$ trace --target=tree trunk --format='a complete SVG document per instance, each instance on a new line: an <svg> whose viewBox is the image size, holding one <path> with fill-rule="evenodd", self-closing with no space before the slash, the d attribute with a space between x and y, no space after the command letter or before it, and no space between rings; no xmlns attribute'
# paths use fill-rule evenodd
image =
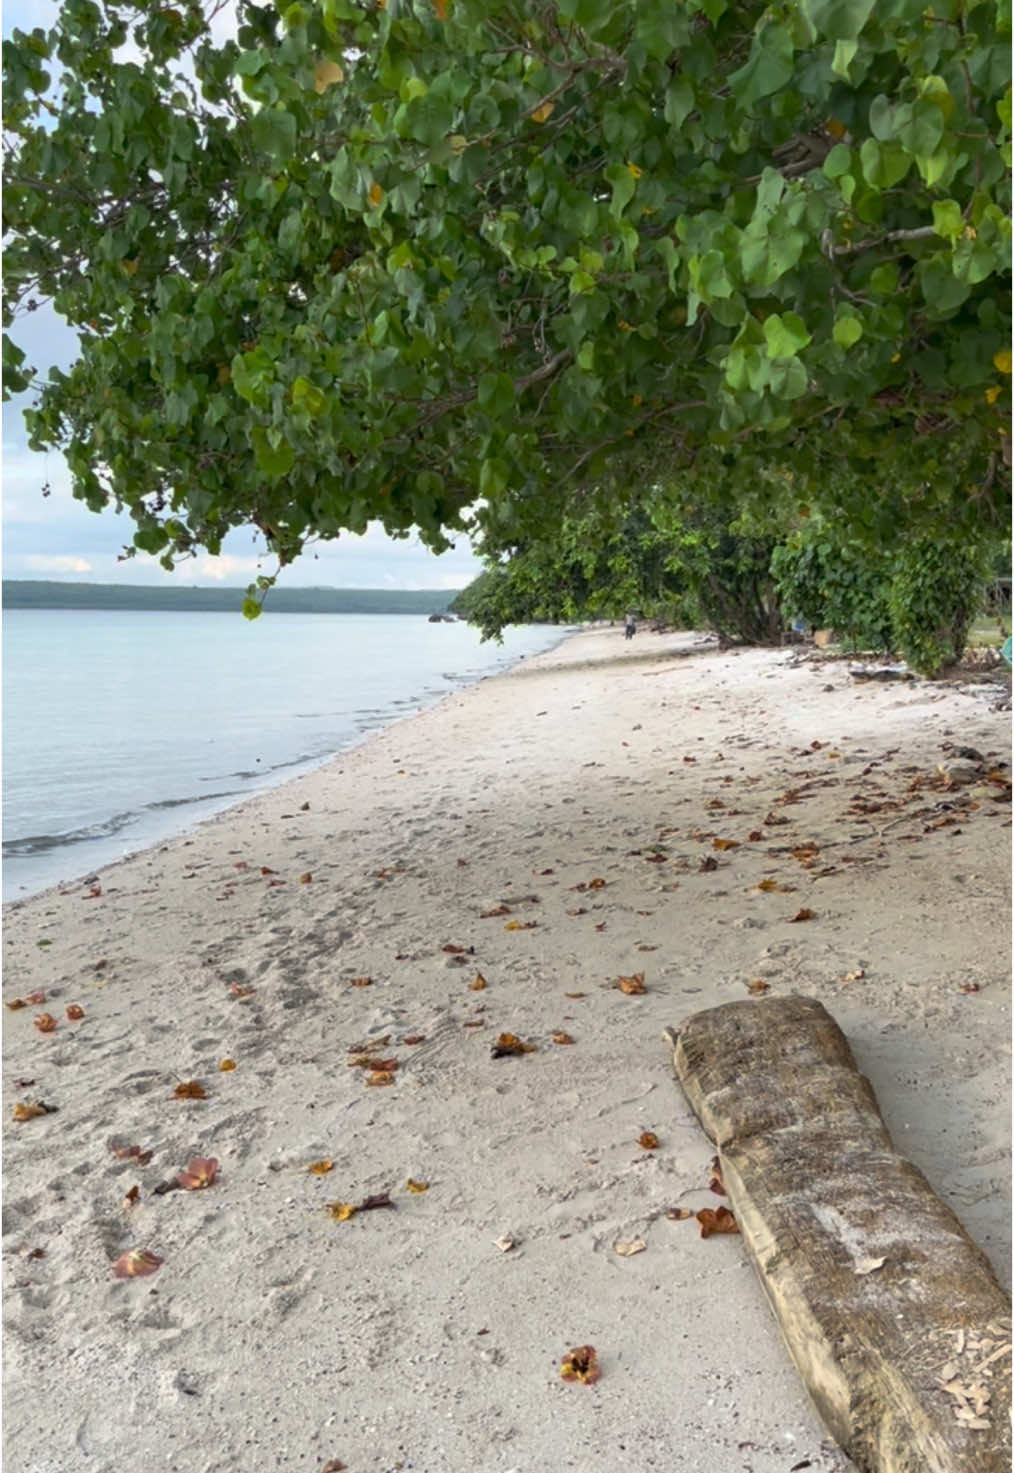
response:
<svg viewBox="0 0 1014 1473"><path fill-rule="evenodd" d="M860 1075L845 1037L820 1002L792 997L762 1001L737 1001L693 1015L671 1037L677 1076L697 1117L719 1149L723 1178L734 1214L794 1361L819 1411L840 1444L865 1473L1011 1473L1010 1305L985 1257L919 1171L895 1151L868 1081Z"/></svg>

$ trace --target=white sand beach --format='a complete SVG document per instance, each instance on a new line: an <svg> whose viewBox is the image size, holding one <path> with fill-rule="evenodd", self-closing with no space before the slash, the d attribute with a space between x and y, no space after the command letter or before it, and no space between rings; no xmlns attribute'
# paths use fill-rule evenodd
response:
<svg viewBox="0 0 1014 1473"><path fill-rule="evenodd" d="M719 1205L708 1186L712 1150L676 1084L662 1028L725 1000L801 993L821 999L844 1029L894 1136L1010 1284L1010 803L987 771L1010 759L1010 721L981 685L853 683L846 664L788 650L722 651L699 635L639 633L628 645L620 627L588 630L377 735L330 764L87 880L11 905L4 916L4 1000L46 998L4 1015L5 1473L319 1473L328 1466L356 1473L779 1472L848 1470L810 1406L738 1236L707 1237L669 1210ZM561 1380L560 1358L584 1343L596 1347L602 1377L591 1386ZM210 1187L156 1193L196 1157L218 1160ZM114 1278L112 1264L133 1249L163 1260L149 1277ZM387 1193L393 1205L339 1219L327 1209ZM52 1112L14 1123L15 1105L41 1100ZM492 1058L502 1032L535 1049ZM986 761L939 770L965 745ZM617 978L643 973L644 994L620 991ZM353 1060L397 1062L384 1077ZM173 1093L197 1080L203 1100Z"/></svg>

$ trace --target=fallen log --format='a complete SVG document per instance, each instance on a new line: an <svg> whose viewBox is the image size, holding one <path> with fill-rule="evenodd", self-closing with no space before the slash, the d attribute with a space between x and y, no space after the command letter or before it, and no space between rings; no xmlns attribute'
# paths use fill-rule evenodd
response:
<svg viewBox="0 0 1014 1473"><path fill-rule="evenodd" d="M1010 1383L1011 1359L1010 1304L984 1255L918 1170L894 1149L870 1084L859 1072L847 1041L831 1015L815 999L791 998L732 1002L694 1015L667 1034L674 1047L675 1070L689 1103L719 1152L723 1182L740 1230L798 1371L829 1430L864 1473L1011 1473Z"/></svg>

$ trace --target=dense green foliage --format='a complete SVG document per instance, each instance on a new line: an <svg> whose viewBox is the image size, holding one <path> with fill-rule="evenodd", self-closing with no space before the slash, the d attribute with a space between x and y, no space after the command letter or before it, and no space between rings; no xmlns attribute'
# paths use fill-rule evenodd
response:
<svg viewBox="0 0 1014 1473"><path fill-rule="evenodd" d="M565 504L586 487L646 485L693 468L704 446L745 450L729 470L742 503L764 496L778 467L791 466L800 499L889 525L976 529L1006 515L1008 483L1010 53L1008 6L967 0L557 0L316 0L276 8L241 1L237 38L219 41L197 0L156 7L138 0L64 0L54 25L4 43L5 323L45 298L81 335L77 363L37 381L13 342L4 347L7 389L38 388L30 442L66 451L76 495L92 507L124 506L136 524L134 546L171 563L203 546L216 553L230 528L252 524L284 565L311 535L329 537L378 519L395 534L417 527L431 547L468 520L493 549L552 536Z"/></svg>
<svg viewBox="0 0 1014 1473"><path fill-rule="evenodd" d="M885 651L891 649L895 635L888 597L891 578L891 556L881 547L864 545L821 520L806 523L774 550L771 564L784 617L791 621L801 619L812 628L832 629L848 648Z"/></svg>
<svg viewBox="0 0 1014 1473"><path fill-rule="evenodd" d="M74 583L45 580L3 580L2 597L4 609L32 608L196 612L235 612L242 591L227 587L174 587L139 585ZM424 616L448 611L454 593L445 591L367 589L299 588L283 586L275 590L270 603L272 613L409 614Z"/></svg>

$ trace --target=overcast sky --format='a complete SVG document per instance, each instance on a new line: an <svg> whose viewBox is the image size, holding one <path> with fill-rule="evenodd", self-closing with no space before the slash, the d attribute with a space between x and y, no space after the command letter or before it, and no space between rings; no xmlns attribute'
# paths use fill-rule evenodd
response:
<svg viewBox="0 0 1014 1473"><path fill-rule="evenodd" d="M111 511L95 514L71 497L69 472L61 454L37 454L28 449L22 411L29 397L3 405L2 519L4 576L10 578L54 578L73 581L247 585L259 572L275 572L272 560L260 561L253 531L234 532L226 540L222 557L202 556L182 564L173 574L165 573L153 559L141 554L126 562L116 561L133 536L130 520ZM461 588L482 570L465 537L458 536L454 549L438 557L422 547L416 538L390 539L376 524L362 537L349 536L314 545L281 574L286 586ZM77 337L47 308L18 319L11 335L43 378L52 364L68 365L75 355ZM6 0L2 32L50 25L58 7L50 0Z"/></svg>

